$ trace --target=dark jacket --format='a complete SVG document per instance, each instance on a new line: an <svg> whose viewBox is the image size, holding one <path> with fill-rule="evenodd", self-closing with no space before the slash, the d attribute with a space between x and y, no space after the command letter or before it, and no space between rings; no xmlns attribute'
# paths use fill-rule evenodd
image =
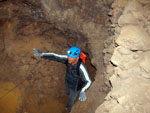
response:
<svg viewBox="0 0 150 113"><path fill-rule="evenodd" d="M61 55L54 53L42 53L42 58L44 58L60 62L66 64L66 70L65 83L66 87L70 88L76 91L81 89L81 87L82 89L81 91L85 91L86 90L90 87L91 83L91 80L89 76L88 72L84 63L80 60L77 61L79 62L73 65L69 63L68 62L67 55ZM84 82L84 86L83 88L82 87L82 85Z"/></svg>

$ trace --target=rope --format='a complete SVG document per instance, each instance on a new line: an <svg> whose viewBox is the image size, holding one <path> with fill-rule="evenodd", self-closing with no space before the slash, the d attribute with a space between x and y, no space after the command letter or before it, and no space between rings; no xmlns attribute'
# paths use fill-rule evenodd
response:
<svg viewBox="0 0 150 113"><path fill-rule="evenodd" d="M0 97L0 101L1 100L5 97L10 93L13 91L19 86L25 82L25 79L26 81L29 76L30 76L29 74L26 78L15 86L13 87L15 88L10 89L7 93Z"/></svg>

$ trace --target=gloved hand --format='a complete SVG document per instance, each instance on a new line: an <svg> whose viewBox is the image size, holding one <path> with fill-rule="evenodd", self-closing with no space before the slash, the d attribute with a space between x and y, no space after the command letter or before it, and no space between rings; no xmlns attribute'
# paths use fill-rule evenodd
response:
<svg viewBox="0 0 150 113"><path fill-rule="evenodd" d="M42 55L41 51L40 53L36 48L33 48L33 49L35 53L34 55L37 56L41 57Z"/></svg>
<svg viewBox="0 0 150 113"><path fill-rule="evenodd" d="M82 101L86 101L87 97L86 98L86 93L81 91L79 96L79 100Z"/></svg>

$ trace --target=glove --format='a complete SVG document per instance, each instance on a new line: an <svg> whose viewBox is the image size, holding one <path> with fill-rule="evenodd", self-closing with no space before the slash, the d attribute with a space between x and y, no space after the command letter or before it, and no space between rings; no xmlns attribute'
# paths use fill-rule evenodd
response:
<svg viewBox="0 0 150 113"><path fill-rule="evenodd" d="M40 53L36 48L33 48L33 49L35 53L34 55L37 56L41 57L42 55L41 51Z"/></svg>
<svg viewBox="0 0 150 113"><path fill-rule="evenodd" d="M86 101L87 97L86 98L86 93L81 91L79 96L79 100L82 101Z"/></svg>

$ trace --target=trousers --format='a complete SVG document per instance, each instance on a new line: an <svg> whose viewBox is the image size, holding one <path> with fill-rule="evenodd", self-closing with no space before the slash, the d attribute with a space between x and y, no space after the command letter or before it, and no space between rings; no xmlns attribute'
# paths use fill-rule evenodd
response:
<svg viewBox="0 0 150 113"><path fill-rule="evenodd" d="M80 91L81 90L75 91L70 88L67 88L66 86L67 96L68 94L68 99L67 106L66 106L69 112L70 110L71 112L72 106L73 106L78 95Z"/></svg>

